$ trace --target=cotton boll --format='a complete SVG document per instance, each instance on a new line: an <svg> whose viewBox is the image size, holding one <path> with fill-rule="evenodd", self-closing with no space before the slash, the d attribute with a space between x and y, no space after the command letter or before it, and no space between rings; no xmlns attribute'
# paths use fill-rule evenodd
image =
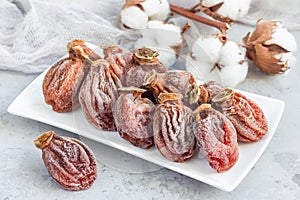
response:
<svg viewBox="0 0 300 200"><path fill-rule="evenodd" d="M243 54L242 53L240 49L236 43L231 41L227 41L223 47L221 53L220 60L218 61L219 65L221 68L219 71L220 76L222 79L223 84L229 87L234 87L245 79L248 71L248 64L245 60L245 55Z"/></svg>
<svg viewBox="0 0 300 200"><path fill-rule="evenodd" d="M231 18L231 19L235 20L247 14L249 10L250 6L251 0L225 0L223 4L218 12L220 15Z"/></svg>
<svg viewBox="0 0 300 200"><path fill-rule="evenodd" d="M225 85L229 87L233 87L235 86L245 79L248 69L248 63L243 60L245 56L241 51L237 43L230 41L223 35L215 35L209 38L199 38L193 47L191 52L187 59L186 68L197 78L204 79L204 81L208 81L213 80L221 82ZM200 76L198 75L200 70Z"/></svg>
<svg viewBox="0 0 300 200"><path fill-rule="evenodd" d="M202 0L202 2L201 2L203 6L210 7L212 7L218 4L223 3L224 3L224 0Z"/></svg>
<svg viewBox="0 0 300 200"><path fill-rule="evenodd" d="M160 1L159 8L158 7L159 11L159 12L156 13L150 16L150 20L162 20L160 21L166 20L170 13L170 9L169 4L167 0L160 0L159 3Z"/></svg>
<svg viewBox="0 0 300 200"><path fill-rule="evenodd" d="M204 8L206 8L206 14L207 14L219 20L226 21L233 21L247 14L250 7L251 0L203 0L201 3Z"/></svg>
<svg viewBox="0 0 300 200"><path fill-rule="evenodd" d="M138 39L134 45L134 48L137 49L143 47L143 46L148 47L154 50L153 47L157 46L157 42L154 40L150 38L140 38L139 41Z"/></svg>
<svg viewBox="0 0 300 200"><path fill-rule="evenodd" d="M255 29L252 33L248 33L243 39L243 43L247 50L246 53L247 57L254 62L256 66L264 72L268 74L281 74L287 71L290 67L290 62L293 58L292 53L297 50L297 44L295 39L292 34L288 32L288 31L281 22L275 21L268 21L258 20Z"/></svg>
<svg viewBox="0 0 300 200"><path fill-rule="evenodd" d="M195 59L194 54L191 54L187 56L186 61L186 70L190 72L194 77L195 78L199 80L204 81L214 80L220 82L221 80L221 79L218 73L217 73L213 70L212 69L214 68L214 64L210 62L203 62L200 60Z"/></svg>
<svg viewBox="0 0 300 200"><path fill-rule="evenodd" d="M169 4L167 0L127 0L125 4L121 10L121 20L122 24L125 28L136 29L145 29L149 20L166 20L170 12Z"/></svg>
<svg viewBox="0 0 300 200"><path fill-rule="evenodd" d="M297 44L295 39L293 35L285 28L281 22L276 22L276 26L278 26L273 30L272 37L272 38L264 42L265 46L266 45L276 44L291 52L295 52L297 49Z"/></svg>
<svg viewBox="0 0 300 200"><path fill-rule="evenodd" d="M144 10L144 12L148 15L146 16L150 17L160 12L160 1L158 0L147 0L141 3L140 4Z"/></svg>
<svg viewBox="0 0 300 200"><path fill-rule="evenodd" d="M160 42L158 43L162 46L172 46L182 42L181 30L180 27L171 24L167 24L160 21L149 21L148 24L148 30L153 30L154 33L155 31L155 39Z"/></svg>
<svg viewBox="0 0 300 200"><path fill-rule="evenodd" d="M228 87L234 87L243 81L246 77L248 70L248 63L246 62L241 63L243 64L237 64L222 68L223 69L219 71L221 79L222 79L221 82Z"/></svg>
<svg viewBox="0 0 300 200"><path fill-rule="evenodd" d="M151 48L151 49L159 51L158 59L164 64L168 67L172 66L176 61L181 49L182 44L182 40L181 29L177 26L159 21L149 21L148 24L147 29L141 31L142 38L136 41L135 48L138 48L144 46Z"/></svg>
<svg viewBox="0 0 300 200"><path fill-rule="evenodd" d="M121 20L124 26L133 29L143 29L147 27L148 18L147 14L138 7L136 6L131 6L121 10Z"/></svg>
<svg viewBox="0 0 300 200"><path fill-rule="evenodd" d="M222 44L217 36L212 36L214 37L202 38L198 38L195 44L192 48L193 55L199 60L201 59L204 62L212 63L216 63L218 60L220 56Z"/></svg>
<svg viewBox="0 0 300 200"><path fill-rule="evenodd" d="M218 63L225 65L232 65L241 62L243 62L245 58L245 56L241 51L237 43L233 42L234 41L227 40L225 44L222 46L221 51L220 57Z"/></svg>
<svg viewBox="0 0 300 200"><path fill-rule="evenodd" d="M221 52L222 44L217 36L213 36L204 38L201 37L197 39L196 43L194 44L192 48L192 52L187 56L186 63L186 69L192 73L195 78L203 80L203 78L206 80L214 80L219 81L221 80L218 73L217 73L213 70L220 57Z"/></svg>

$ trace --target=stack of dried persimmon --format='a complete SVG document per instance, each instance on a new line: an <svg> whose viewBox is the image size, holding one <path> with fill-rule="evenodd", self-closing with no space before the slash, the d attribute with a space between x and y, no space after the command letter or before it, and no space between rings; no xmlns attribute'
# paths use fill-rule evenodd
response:
<svg viewBox="0 0 300 200"><path fill-rule="evenodd" d="M103 59L87 46L84 41L74 40L68 44L69 57L61 60L52 66L45 76L43 83L43 93L47 104L51 105L55 112L66 112L71 111L80 105L87 120L90 124L99 129L109 131L117 130L121 137L138 147L146 149L155 145L162 155L172 162L184 162L194 154L197 144L205 153L210 166L218 172L226 171L234 165L238 158L238 142L255 142L261 139L268 131L267 122L263 112L258 105L241 94L214 82L209 82L201 85L197 85L191 73L186 71L169 70L156 58L158 53L148 48L137 49L134 53L116 46L108 46L103 48L104 57Z"/></svg>

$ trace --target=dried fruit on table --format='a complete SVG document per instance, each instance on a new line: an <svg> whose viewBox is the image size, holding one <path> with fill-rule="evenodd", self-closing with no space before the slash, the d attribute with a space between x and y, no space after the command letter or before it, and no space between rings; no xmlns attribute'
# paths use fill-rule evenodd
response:
<svg viewBox="0 0 300 200"><path fill-rule="evenodd" d="M112 110L115 103L118 97L117 89L122 86L119 75L114 72L122 70L116 65L112 65L105 60L101 59L94 62L89 73L84 81L80 90L79 97L80 104L83 112L88 122L95 127L102 130L107 130L111 131L116 129L115 127Z"/></svg>
<svg viewBox="0 0 300 200"><path fill-rule="evenodd" d="M238 136L238 140L242 142L254 142L258 141L266 135L268 131L268 126L267 121L263 112L259 106L254 102L243 95L230 89L226 89L222 91L212 99L212 103L213 107L225 114L227 118L231 121L235 128L237 132Z"/></svg>
<svg viewBox="0 0 300 200"><path fill-rule="evenodd" d="M69 55L70 58L76 58L81 59L84 63L88 63L90 64L94 61L95 61L102 58L94 51L88 47L86 45L85 41L81 40L74 40L70 42L69 42L67 46L67 48Z"/></svg>
<svg viewBox="0 0 300 200"><path fill-rule="evenodd" d="M81 88L80 93L80 102L83 111L88 122L94 126L99 129L112 131L116 129L115 127L112 110L115 103L118 97L117 89L122 87L121 78L125 72L133 66L133 57L132 53L125 49L121 48L117 46L107 46L102 49L106 60L98 60L94 62L89 73L86 78Z"/></svg>
<svg viewBox="0 0 300 200"><path fill-rule="evenodd" d="M41 134L34 142L35 146L42 150L42 158L47 169L49 173L58 184L65 189L70 190L83 190L89 188L94 182L97 176L97 168L96 159L91 150L84 144L81 141L71 138L60 136L51 131Z"/></svg>
<svg viewBox="0 0 300 200"><path fill-rule="evenodd" d="M122 77L122 83L124 87L134 86L135 87L139 87L143 86L143 83L145 75L152 70L162 73L167 71L167 67L166 67L157 59L158 53L158 52L145 47L141 47L143 48L136 49L133 56L134 62L134 66L126 71Z"/></svg>
<svg viewBox="0 0 300 200"><path fill-rule="evenodd" d="M44 98L46 103L52 106L52 109L57 112L67 112L71 111L79 106L78 95L79 90L82 83L88 71L84 64L80 59L74 58L64 58L56 63L49 69L44 78L42 87L43 91Z"/></svg>
<svg viewBox="0 0 300 200"><path fill-rule="evenodd" d="M210 103L212 98L217 94L224 89L225 89L223 86L218 83L214 81L210 81L208 82L198 86L195 84L191 86L189 91L188 92L185 97L186 100L185 101L193 108L197 108L199 105L207 103Z"/></svg>
<svg viewBox="0 0 300 200"><path fill-rule="evenodd" d="M159 96L159 104L155 110L153 121L153 127L154 141L157 148L164 157L171 161L178 162L183 162L192 156L195 150L196 145L195 138L193 133L193 129L192 110L189 108L183 105L182 100L181 102L182 95L174 93L161 93Z"/></svg>
<svg viewBox="0 0 300 200"><path fill-rule="evenodd" d="M189 92L192 85L196 84L195 80L191 73L187 72L188 71L171 70L164 73L156 73L153 69L152 71L147 74L146 74L143 85L147 88L148 88L152 91L153 91L155 97L158 98L159 94L162 93L178 93L183 95L184 96Z"/></svg>
<svg viewBox="0 0 300 200"><path fill-rule="evenodd" d="M133 56L133 54L129 51L123 48L121 48L117 46L112 45L110 46L103 47L103 49L104 59L112 65L114 70L116 70L114 73L119 77L120 77L128 70L133 67L134 67Z"/></svg>
<svg viewBox="0 0 300 200"><path fill-rule="evenodd" d="M146 90L133 87L123 87L118 90L120 95L118 99L115 104L113 111L113 115L115 122L118 133L119 132L120 136L134 145L145 149L150 147L154 144L153 135L152 121L155 105L148 99L141 96Z"/></svg>
<svg viewBox="0 0 300 200"><path fill-rule="evenodd" d="M235 164L238 159L239 155L236 131L232 123L227 119L225 115L216 110L212 108L210 104L203 104L194 111L195 121L194 132L200 147L205 153L210 166L218 172L223 172L228 170Z"/></svg>
<svg viewBox="0 0 300 200"><path fill-rule="evenodd" d="M216 95L221 91L225 89L225 87L217 82L215 81L210 81L201 85L208 93L209 96L208 101L209 102L211 102L212 98Z"/></svg>

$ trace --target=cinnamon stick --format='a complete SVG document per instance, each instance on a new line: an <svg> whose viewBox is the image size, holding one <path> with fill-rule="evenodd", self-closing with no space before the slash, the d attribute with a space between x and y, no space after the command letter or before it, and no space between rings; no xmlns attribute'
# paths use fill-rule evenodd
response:
<svg viewBox="0 0 300 200"><path fill-rule="evenodd" d="M219 29L221 32L221 33L225 34L229 27L229 24L222 22L215 21L195 14L192 12L182 7L171 4L170 3L170 8L173 12L188 18L202 23Z"/></svg>

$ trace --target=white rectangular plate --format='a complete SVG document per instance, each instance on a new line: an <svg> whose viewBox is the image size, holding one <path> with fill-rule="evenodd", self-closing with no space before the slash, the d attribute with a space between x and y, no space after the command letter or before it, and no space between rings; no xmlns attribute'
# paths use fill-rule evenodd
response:
<svg viewBox="0 0 300 200"><path fill-rule="evenodd" d="M225 191L231 191L235 189L255 164L266 148L275 132L282 115L284 108L284 102L274 99L246 92L241 92L255 102L261 107L265 114L269 125L269 132L262 140L256 143L248 144L239 144L240 156L238 161L229 171L222 173L217 173L210 168L206 159L199 159L196 154L191 159L184 163L176 163L170 162L160 155L160 153L154 148L147 150L140 149L134 146L120 138L117 132L109 132L97 130L87 123L80 108L70 113L57 113L52 111L51 107L45 104L42 92L42 82L47 70L39 76L28 86L23 91L13 102L8 109L9 113L38 121L55 126L110 146L161 166L196 179Z"/></svg>

